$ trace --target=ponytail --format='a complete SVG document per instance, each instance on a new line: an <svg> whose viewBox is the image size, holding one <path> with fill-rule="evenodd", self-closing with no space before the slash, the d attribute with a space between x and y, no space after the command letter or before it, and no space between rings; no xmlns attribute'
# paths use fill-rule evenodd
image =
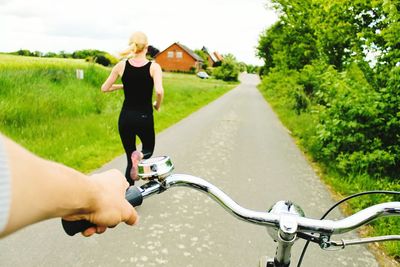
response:
<svg viewBox="0 0 400 267"><path fill-rule="evenodd" d="M121 52L120 51L120 56L123 57L129 57L134 55L134 54L142 52L147 46L148 44L147 37L144 33L140 32L136 32L132 34L129 40L129 47L125 50Z"/></svg>

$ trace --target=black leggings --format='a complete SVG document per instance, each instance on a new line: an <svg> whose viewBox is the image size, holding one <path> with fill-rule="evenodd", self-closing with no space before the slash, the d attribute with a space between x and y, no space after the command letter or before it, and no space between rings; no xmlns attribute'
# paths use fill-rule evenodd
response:
<svg viewBox="0 0 400 267"><path fill-rule="evenodd" d="M145 159L151 157L153 153L155 145L155 141L154 122L152 113L147 113L125 109L122 109L119 118L118 125L120 137L126 154L127 160L127 166L125 176L128 182L133 186L134 182L130 177L130 173L132 166L131 156L132 152L136 150L136 136L138 136L142 143L142 152Z"/></svg>

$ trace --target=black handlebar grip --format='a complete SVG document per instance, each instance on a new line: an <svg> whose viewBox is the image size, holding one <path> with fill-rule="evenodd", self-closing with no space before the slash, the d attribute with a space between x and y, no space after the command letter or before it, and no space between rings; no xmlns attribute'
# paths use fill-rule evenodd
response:
<svg viewBox="0 0 400 267"><path fill-rule="evenodd" d="M86 220L72 221L67 221L63 219L62 220L62 225L64 230L68 235L72 236L87 229L96 225ZM134 186L130 186L126 192L125 197L128 202L133 206L138 206L142 204L143 200L142 194L138 188Z"/></svg>

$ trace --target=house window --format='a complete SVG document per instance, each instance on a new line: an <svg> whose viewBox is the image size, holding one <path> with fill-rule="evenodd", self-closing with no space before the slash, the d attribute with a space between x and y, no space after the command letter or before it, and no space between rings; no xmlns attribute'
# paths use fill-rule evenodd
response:
<svg viewBox="0 0 400 267"><path fill-rule="evenodd" d="M173 58L174 56L174 52L172 51L168 51L167 56L169 58Z"/></svg>
<svg viewBox="0 0 400 267"><path fill-rule="evenodd" d="M176 52L176 57L179 58L183 58L183 53L181 52Z"/></svg>

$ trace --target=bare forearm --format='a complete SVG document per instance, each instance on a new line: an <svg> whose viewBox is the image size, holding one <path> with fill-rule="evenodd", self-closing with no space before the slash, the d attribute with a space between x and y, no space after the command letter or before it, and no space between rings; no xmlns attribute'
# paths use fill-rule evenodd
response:
<svg viewBox="0 0 400 267"><path fill-rule="evenodd" d="M95 198L95 188L89 178L89 177L63 165L42 159L31 153L7 138L4 138L10 168L11 178L11 206L9 219L5 231L0 235L5 235L33 223L55 217L59 217L82 212L88 212L89 207L91 207Z"/></svg>
<svg viewBox="0 0 400 267"><path fill-rule="evenodd" d="M158 111L160 109L163 99L163 93L157 93L156 96L156 100L154 106L154 108Z"/></svg>
<svg viewBox="0 0 400 267"><path fill-rule="evenodd" d="M156 63L151 65L153 68L153 74L154 86L156 94L156 100L154 104L154 108L158 111L159 110L163 100L164 94L164 90L162 80L162 71L160 66Z"/></svg>
<svg viewBox="0 0 400 267"><path fill-rule="evenodd" d="M123 84L114 84L111 86L111 90L113 91L116 90L123 89Z"/></svg>
<svg viewBox="0 0 400 267"><path fill-rule="evenodd" d="M120 62L113 68L110 74L104 83L102 84L101 89L104 92L108 92L116 90L121 89L123 88L122 84L114 84L117 80L117 79L120 75L121 71L121 67L123 67L123 63L121 62Z"/></svg>
<svg viewBox="0 0 400 267"><path fill-rule="evenodd" d="M121 89L123 89L123 85L121 84L112 84L111 86L107 88L104 84L102 87L102 91L105 92L110 92L115 91Z"/></svg>

